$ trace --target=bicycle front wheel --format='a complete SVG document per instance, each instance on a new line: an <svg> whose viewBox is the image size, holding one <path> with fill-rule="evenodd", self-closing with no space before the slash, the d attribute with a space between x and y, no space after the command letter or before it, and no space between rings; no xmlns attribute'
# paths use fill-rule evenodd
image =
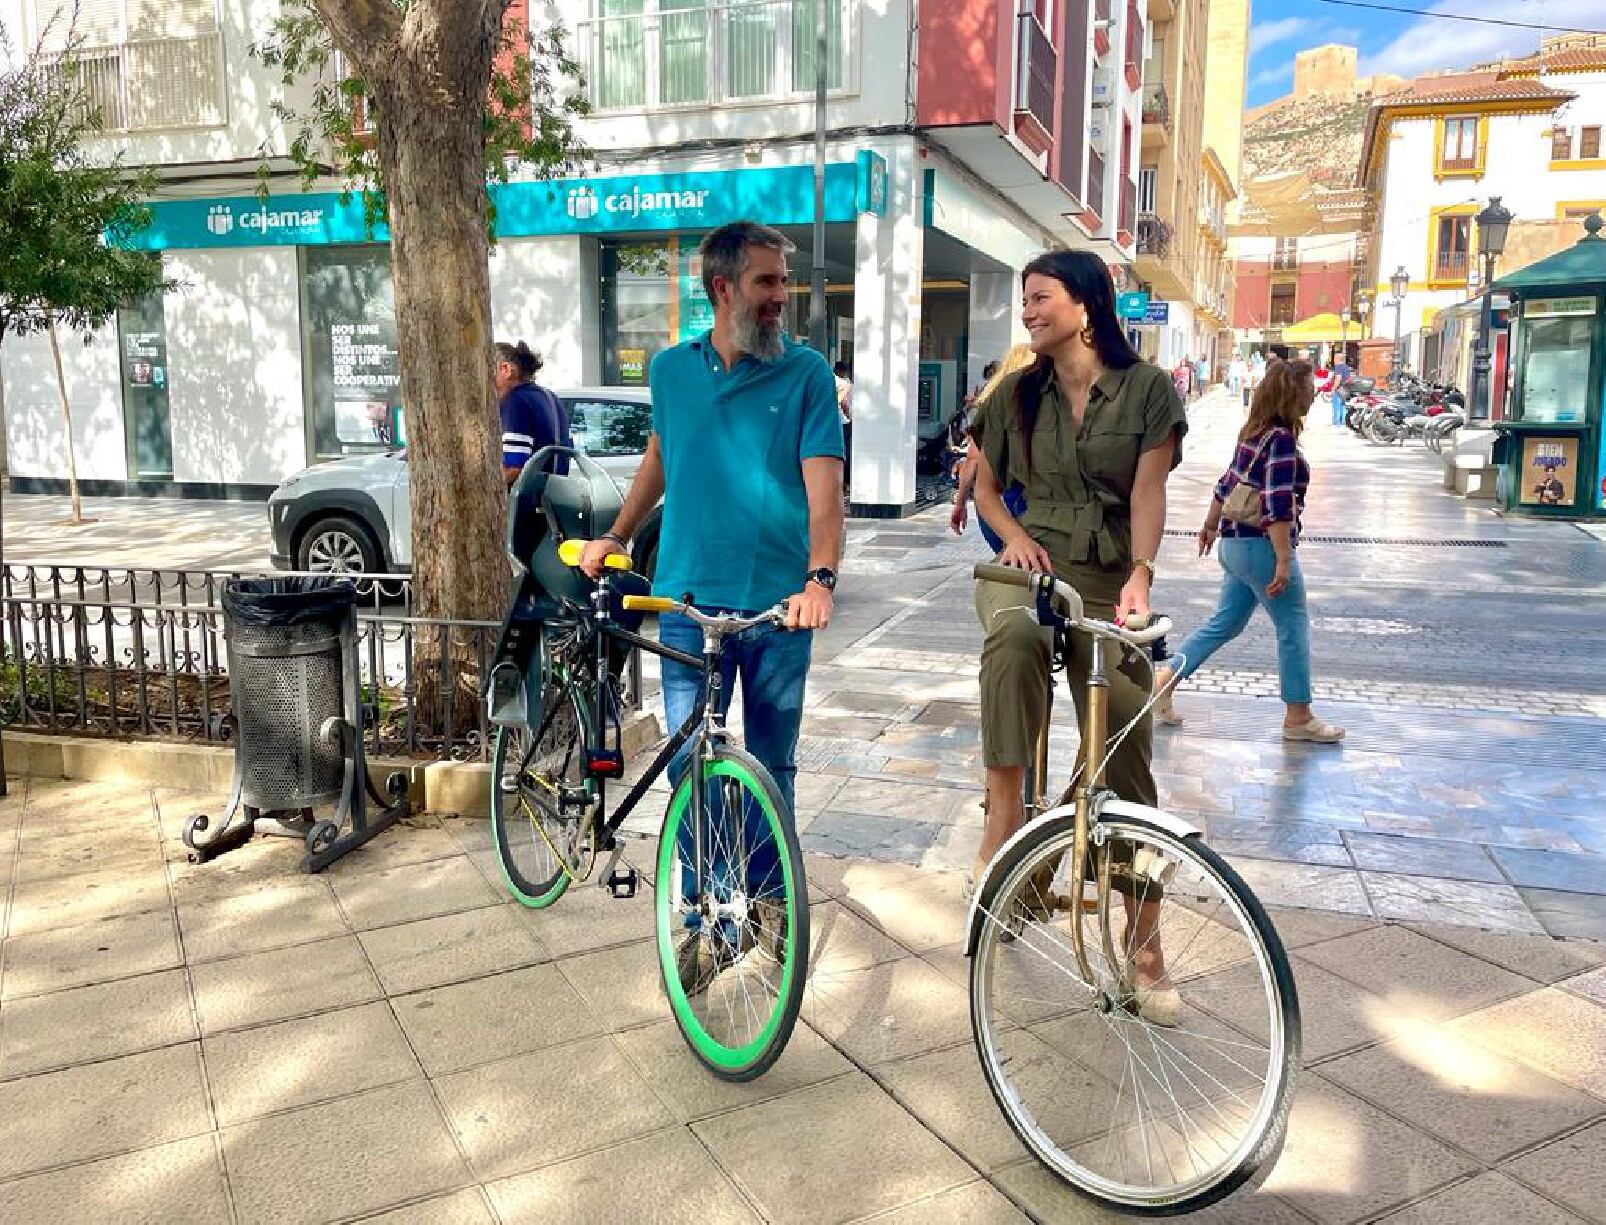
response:
<svg viewBox="0 0 1606 1225"><path fill-rule="evenodd" d="M1299 1004L1285 951L1262 907L1230 866L1195 837L1182 839L1138 818L1112 817L1097 823L1090 853L1095 869L1107 857L1112 881L1101 915L1091 882L1069 880L1074 817L1046 819L990 871L982 886L983 921L971 963L971 1011L975 1043L989 1087L1015 1134L1059 1179L1103 1205L1138 1215L1173 1215L1201 1209L1269 1172L1282 1145L1300 1054ZM1085 975L1073 949L1073 925L1079 925L1089 968Z"/></svg>
<svg viewBox="0 0 1606 1225"><path fill-rule="evenodd" d="M801 1004L809 950L809 915L802 859L791 815L768 771L750 755L722 745L703 765L702 813L691 803L694 770L689 770L673 793L663 826L658 854L655 898L657 943L663 980L676 1023L695 1056L720 1079L751 1081L770 1067L789 1041Z"/></svg>
<svg viewBox="0 0 1606 1225"><path fill-rule="evenodd" d="M577 872L588 833L586 813L561 803L563 791L577 791L584 781L584 711L578 691L550 672L543 681L539 723L534 727L501 726L496 731L491 764L491 825L493 842L506 885L515 900L534 909L549 906L560 898Z"/></svg>

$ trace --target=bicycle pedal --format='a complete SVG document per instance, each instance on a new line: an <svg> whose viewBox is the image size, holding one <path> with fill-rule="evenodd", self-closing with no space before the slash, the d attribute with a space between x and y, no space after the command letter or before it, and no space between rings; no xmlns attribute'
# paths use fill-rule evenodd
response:
<svg viewBox="0 0 1606 1225"><path fill-rule="evenodd" d="M636 897L639 879L637 871L631 866L622 871L614 870L606 879L605 884L614 899L627 900Z"/></svg>

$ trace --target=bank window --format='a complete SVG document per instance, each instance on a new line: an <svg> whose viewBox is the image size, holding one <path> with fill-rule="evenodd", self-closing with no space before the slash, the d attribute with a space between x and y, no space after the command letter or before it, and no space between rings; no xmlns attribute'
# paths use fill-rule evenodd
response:
<svg viewBox="0 0 1606 1225"><path fill-rule="evenodd" d="M214 0L32 0L33 38L47 54L65 50L71 37L79 40L73 56L100 131L140 131L221 125L227 120L223 46Z"/></svg>
<svg viewBox="0 0 1606 1225"><path fill-rule="evenodd" d="M711 104L727 100L756 99L810 92L815 87L818 5L827 5L827 88L840 91L848 79L848 0L591 0L590 14L578 23L578 49L593 108L603 111Z"/></svg>
<svg viewBox="0 0 1606 1225"><path fill-rule="evenodd" d="M171 479L173 475L173 457L169 402L170 377L163 296L158 292L134 301L117 311L117 321L125 433L129 475L134 480Z"/></svg>
<svg viewBox="0 0 1606 1225"><path fill-rule="evenodd" d="M303 356L309 457L320 459L393 448L404 442L401 382L395 323L394 295L387 249L384 245L302 247L302 296Z"/></svg>
<svg viewBox="0 0 1606 1225"><path fill-rule="evenodd" d="M1439 169L1445 172L1468 171L1478 169L1478 145L1480 122L1477 116L1447 117L1443 122Z"/></svg>

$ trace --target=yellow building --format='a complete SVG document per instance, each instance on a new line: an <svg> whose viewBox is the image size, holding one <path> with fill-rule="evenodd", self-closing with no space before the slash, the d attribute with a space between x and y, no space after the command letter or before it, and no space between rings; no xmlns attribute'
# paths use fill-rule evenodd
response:
<svg viewBox="0 0 1606 1225"><path fill-rule="evenodd" d="M1204 149L1213 151L1234 195L1243 178L1243 137L1250 21L1250 0L1211 0L1209 8L1205 103L1202 138ZM1230 198L1227 205L1226 219L1229 225L1238 218L1237 199Z"/></svg>
<svg viewBox="0 0 1606 1225"><path fill-rule="evenodd" d="M1201 192L1209 7L1209 0L1149 0L1150 50L1145 63L1135 273L1150 289L1151 301L1167 303L1168 319L1143 328L1142 348L1146 356L1168 368L1186 358L1212 357L1217 326L1198 317L1195 298L1203 241L1197 220Z"/></svg>

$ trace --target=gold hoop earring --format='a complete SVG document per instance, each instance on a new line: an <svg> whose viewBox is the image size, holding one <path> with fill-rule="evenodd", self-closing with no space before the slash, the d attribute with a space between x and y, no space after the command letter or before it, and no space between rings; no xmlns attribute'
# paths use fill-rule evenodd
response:
<svg viewBox="0 0 1606 1225"><path fill-rule="evenodd" d="M1090 348L1094 346L1095 338L1095 333L1090 324L1085 326L1078 334L1083 344Z"/></svg>

